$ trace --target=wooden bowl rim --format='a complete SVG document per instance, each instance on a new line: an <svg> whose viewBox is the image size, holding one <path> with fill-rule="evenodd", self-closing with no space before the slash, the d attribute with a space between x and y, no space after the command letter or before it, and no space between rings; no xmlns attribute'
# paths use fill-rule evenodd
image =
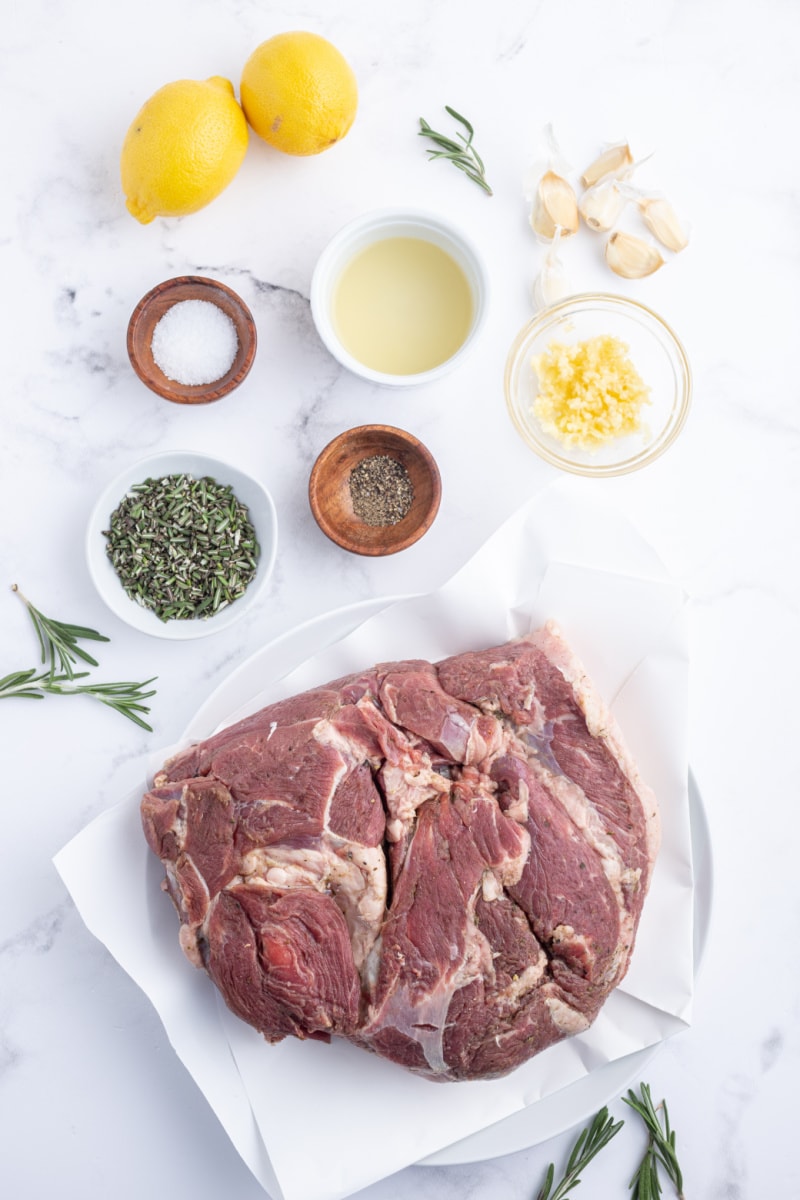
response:
<svg viewBox="0 0 800 1200"><path fill-rule="evenodd" d="M228 285L206 276L186 275L171 278L156 285L143 296L132 312L127 329L127 353L132 366L139 379L152 391L170 402L189 405L211 403L229 394L244 381L254 362L257 346L257 332L252 312L242 298ZM213 384L183 385L166 377L149 354L149 359L142 360L138 337L141 325L147 320L153 307L164 301L164 308L158 319L175 303L190 299L207 299L214 303L221 295L228 303L218 305L235 323L239 347L230 370ZM187 292L176 296L170 303L165 303L171 292Z"/></svg>

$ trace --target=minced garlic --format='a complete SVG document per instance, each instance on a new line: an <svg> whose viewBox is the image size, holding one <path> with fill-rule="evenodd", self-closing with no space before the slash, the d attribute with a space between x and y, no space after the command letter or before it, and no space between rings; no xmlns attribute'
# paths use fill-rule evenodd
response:
<svg viewBox="0 0 800 1200"><path fill-rule="evenodd" d="M642 407L650 402L650 389L643 382L629 356L629 347L622 341L610 335L599 335L571 345L553 341L541 355L534 356L532 364L538 379L538 392L532 408L544 430L566 445L592 451L614 439L641 430Z"/></svg>

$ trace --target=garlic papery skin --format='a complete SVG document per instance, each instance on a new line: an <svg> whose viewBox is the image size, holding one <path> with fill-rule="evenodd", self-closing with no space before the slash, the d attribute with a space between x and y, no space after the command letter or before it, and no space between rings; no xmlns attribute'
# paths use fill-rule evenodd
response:
<svg viewBox="0 0 800 1200"><path fill-rule="evenodd" d="M606 232L614 226L627 202L627 198L620 190L615 180L611 179L595 185L584 193L579 202L579 211L588 227L595 231Z"/></svg>
<svg viewBox="0 0 800 1200"><path fill-rule="evenodd" d="M625 142L610 146L586 169L581 178L581 182L584 188L590 188L602 180L610 177L616 177L626 174L629 168L633 165L634 161L629 145Z"/></svg>
<svg viewBox="0 0 800 1200"><path fill-rule="evenodd" d="M534 305L537 310L545 309L572 294L573 290L569 278L557 251L558 245L562 231L558 226L555 236L548 250L542 267L533 284L532 295Z"/></svg>
<svg viewBox="0 0 800 1200"><path fill-rule="evenodd" d="M573 173L573 168L563 154L555 135L552 123L548 123L544 128L541 136L543 144L543 149L536 160L532 162L523 179L523 194L527 202L532 205L534 201L539 183L542 177L546 172L551 171L565 179L569 178Z"/></svg>
<svg viewBox="0 0 800 1200"><path fill-rule="evenodd" d="M554 238L558 227L562 236L569 236L577 232L579 221L577 201L574 189L568 181L551 169L543 174L536 190L530 215L530 222L535 234L549 241Z"/></svg>
<svg viewBox="0 0 800 1200"><path fill-rule="evenodd" d="M533 284L533 301L537 310L542 310L548 308L571 295L573 290L569 279L563 266L559 260L554 263L545 263Z"/></svg>
<svg viewBox="0 0 800 1200"><path fill-rule="evenodd" d="M611 234L606 244L605 251L606 262L615 273L624 278L633 279L643 278L653 273L664 264L664 259L658 249L637 236L624 232L616 232Z"/></svg>
<svg viewBox="0 0 800 1200"><path fill-rule="evenodd" d="M688 245L688 234L679 220L671 204L664 197L653 197L639 200L638 206L644 221L650 231L668 250L678 253Z"/></svg>

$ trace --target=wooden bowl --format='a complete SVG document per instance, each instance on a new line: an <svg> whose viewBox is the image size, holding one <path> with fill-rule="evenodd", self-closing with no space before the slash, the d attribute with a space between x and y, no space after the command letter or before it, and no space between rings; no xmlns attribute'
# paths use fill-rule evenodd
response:
<svg viewBox="0 0 800 1200"><path fill-rule="evenodd" d="M241 298L229 287L212 279L194 276L172 278L157 285L141 299L131 315L127 333L127 350L133 369L145 385L164 399L181 404L204 404L219 400L240 385L250 371L255 355L257 341L255 323L250 311ZM233 362L227 373L212 383L185 385L168 378L154 360L151 347L153 332L158 322L175 303L187 300L205 300L216 304L234 323L238 339L238 348Z"/></svg>
<svg viewBox="0 0 800 1200"><path fill-rule="evenodd" d="M366 425L346 431L329 443L317 458L309 479L309 500L312 512L321 530L334 542L349 552L369 556L384 556L404 550L420 539L431 526L437 514L441 497L441 482L438 467L429 450L410 433L387 425ZM355 514L350 488L350 473L362 460L377 455L391 457L405 468L413 488L413 499L409 510L401 520L389 525L370 525Z"/></svg>

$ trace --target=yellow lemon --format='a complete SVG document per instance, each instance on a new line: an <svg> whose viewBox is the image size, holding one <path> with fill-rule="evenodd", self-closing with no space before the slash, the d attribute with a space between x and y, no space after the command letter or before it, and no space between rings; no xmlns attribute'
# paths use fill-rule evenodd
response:
<svg viewBox="0 0 800 1200"><path fill-rule="evenodd" d="M230 81L219 76L204 81L180 80L163 86L144 104L128 130L121 152L121 177L128 210L142 224L150 223L156 216L182 216L201 209L222 192L234 177L244 157L248 142L247 123Z"/></svg>
<svg viewBox="0 0 800 1200"><path fill-rule="evenodd" d="M313 33L297 31L279 34L260 44L245 63L240 86L241 103L248 121L256 133L276 149L292 155L314 155L327 149L346 135L355 119L358 101L358 91L354 73L339 51L323 37Z"/></svg>

